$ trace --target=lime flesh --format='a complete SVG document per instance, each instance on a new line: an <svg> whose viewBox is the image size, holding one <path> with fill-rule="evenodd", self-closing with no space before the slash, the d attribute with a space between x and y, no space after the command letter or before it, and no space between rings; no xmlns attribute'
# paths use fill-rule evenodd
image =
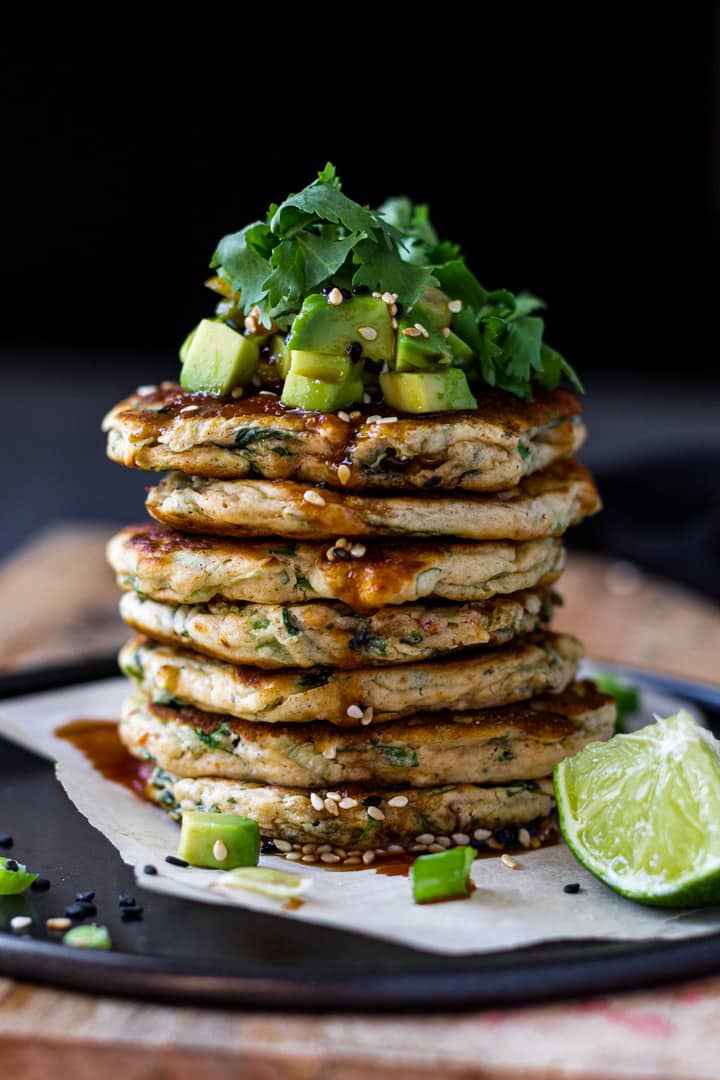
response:
<svg viewBox="0 0 720 1080"><path fill-rule="evenodd" d="M554 780L562 835L578 860L605 884L630 899L650 905L682 907L706 906L720 903L720 743L683 711L629 735L616 735L608 743L594 743L555 767Z"/></svg>

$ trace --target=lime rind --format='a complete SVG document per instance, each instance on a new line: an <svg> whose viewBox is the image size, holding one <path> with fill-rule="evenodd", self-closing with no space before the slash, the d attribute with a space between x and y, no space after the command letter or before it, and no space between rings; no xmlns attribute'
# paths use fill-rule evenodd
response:
<svg viewBox="0 0 720 1080"><path fill-rule="evenodd" d="M720 903L720 743L683 711L629 735L617 735L607 743L593 743L555 768L554 781L561 830L570 849L585 868L618 893L641 903L661 906L694 907Z"/></svg>

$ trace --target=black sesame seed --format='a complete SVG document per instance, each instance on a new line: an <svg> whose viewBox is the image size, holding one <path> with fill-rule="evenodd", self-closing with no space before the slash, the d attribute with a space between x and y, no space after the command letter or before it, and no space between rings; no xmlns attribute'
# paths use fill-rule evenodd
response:
<svg viewBox="0 0 720 1080"><path fill-rule="evenodd" d="M270 855L278 853L278 849L277 848L272 840L267 840L262 843L261 850L261 854Z"/></svg>
<svg viewBox="0 0 720 1080"><path fill-rule="evenodd" d="M425 481L423 485L424 488L432 488L437 486L442 483L442 478L439 476L432 476Z"/></svg>
<svg viewBox="0 0 720 1080"><path fill-rule="evenodd" d="M5 869L11 872L15 872L19 870L19 864L13 859L8 859L5 865Z"/></svg>
<svg viewBox="0 0 720 1080"><path fill-rule="evenodd" d="M575 894L579 893L580 889L580 883L567 883L563 888L563 892L569 894Z"/></svg>
<svg viewBox="0 0 720 1080"><path fill-rule="evenodd" d="M95 891L81 891L75 893L75 900L79 902L92 902L95 898Z"/></svg>
<svg viewBox="0 0 720 1080"><path fill-rule="evenodd" d="M381 804L381 798L378 796L369 796L362 800L362 805L365 807L379 807Z"/></svg>
<svg viewBox="0 0 720 1080"><path fill-rule="evenodd" d="M486 841L482 841L474 839L470 840L470 846L475 850L479 851L487 849L487 845Z"/></svg>
<svg viewBox="0 0 720 1080"><path fill-rule="evenodd" d="M404 308L402 304L396 301L396 313L395 318L401 318L404 312Z"/></svg>
<svg viewBox="0 0 720 1080"><path fill-rule="evenodd" d="M156 867L152 864L148 864L143 867L143 873L149 876L155 876L158 872Z"/></svg>
<svg viewBox="0 0 720 1080"><path fill-rule="evenodd" d="M128 907L132 907L136 906L136 902L135 898L129 895L125 894L121 894L118 898L118 903L121 908Z"/></svg>
<svg viewBox="0 0 720 1080"><path fill-rule="evenodd" d="M494 836L497 841L505 846L510 846L518 843L518 829L514 826L507 826L496 830Z"/></svg>
<svg viewBox="0 0 720 1080"><path fill-rule="evenodd" d="M340 291L342 295L344 300L350 300L352 297L352 292L345 288L341 288Z"/></svg>
<svg viewBox="0 0 720 1080"><path fill-rule="evenodd" d="M336 547L332 551L333 559L340 561L350 561L352 558L350 552L345 549Z"/></svg>
<svg viewBox="0 0 720 1080"><path fill-rule="evenodd" d="M73 920L77 920L85 918L92 914L96 913L95 905L78 902L67 906L64 913L67 917Z"/></svg>
<svg viewBox="0 0 720 1080"><path fill-rule="evenodd" d="M352 288L352 293L356 296L360 296L369 295L370 291L369 287L366 285L360 285Z"/></svg>
<svg viewBox="0 0 720 1080"><path fill-rule="evenodd" d="M356 362L360 360L362 353L362 345L357 342L353 342L348 346L347 351L351 361Z"/></svg>
<svg viewBox="0 0 720 1080"><path fill-rule="evenodd" d="M8 849L12 847L14 843L13 837L8 834L0 834L0 848L4 849Z"/></svg>
<svg viewBox="0 0 720 1080"><path fill-rule="evenodd" d="M327 297L334 287L334 286L331 285L323 287L322 291L322 295L326 296Z"/></svg>
<svg viewBox="0 0 720 1080"><path fill-rule="evenodd" d="M33 881L30 887L32 891L41 892L46 891L50 889L51 885L50 881L46 878L42 877L38 877L35 881Z"/></svg>
<svg viewBox="0 0 720 1080"><path fill-rule="evenodd" d="M134 905L133 906L123 907L121 913L122 920L126 922L135 921L142 919L144 909L142 906Z"/></svg>
<svg viewBox="0 0 720 1080"><path fill-rule="evenodd" d="M165 861L169 864L180 867L188 867L189 863L185 860L175 856L169 855L165 857Z"/></svg>

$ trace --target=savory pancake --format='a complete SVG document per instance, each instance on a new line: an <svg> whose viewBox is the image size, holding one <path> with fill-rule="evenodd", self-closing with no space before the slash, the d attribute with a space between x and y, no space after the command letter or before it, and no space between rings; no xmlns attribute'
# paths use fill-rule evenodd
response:
<svg viewBox="0 0 720 1080"><path fill-rule="evenodd" d="M523 540L562 535L567 528L600 509L599 497L590 473L572 458L524 479L517 487L495 494L464 493L399 495L395 494L358 495L326 489L311 488L290 480L215 480L173 472L150 490L145 504L152 517L181 530L239 536L270 536L327 539L343 536L447 536L481 540L509 539Z"/></svg>
<svg viewBox="0 0 720 1080"><path fill-rule="evenodd" d="M273 604L296 603L311 600L339 600L358 612L434 598L460 602L480 601L528 588L551 584L561 575L565 554L560 540L547 538L524 542L465 543L445 541L368 542L363 557L337 558L334 545L324 543L250 540L244 541L179 533L153 523L127 527L109 541L107 553L120 587L160 601L184 604L206 603L217 597L232 601Z"/></svg>
<svg viewBox="0 0 720 1080"><path fill-rule="evenodd" d="M448 783L502 783L520 779L536 779L550 774L555 764L576 753L591 741L605 741L613 734L616 711L614 700L598 692L590 681L571 684L564 692L537 696L530 701L477 712L418 714L371 729L344 729L322 722L299 725L253 723L188 707L154 705L143 693L136 692L123 704L120 737L134 756L154 762L180 778L210 777L312 789L354 783L424 787Z"/></svg>
<svg viewBox="0 0 720 1080"><path fill-rule="evenodd" d="M238 718L271 723L303 723L322 720L344 727L358 727L392 720L419 711L480 709L527 699L539 692L563 690L574 678L582 650L575 637L542 633L496 649L478 650L448 659L346 671L327 668L264 670L249 666L237 666L140 637L129 641L120 652L120 666L156 703L183 703L210 712L227 713Z"/></svg>
<svg viewBox="0 0 720 1080"><path fill-rule="evenodd" d="M538 590L481 602L450 605L405 605L386 607L370 616L359 615L344 605L319 601L286 606L278 605L237 604L222 600L197 605L171 605L126 592L120 603L120 615L134 629L154 639L196 651L228 662L265 668L331 666L343 668L416 662L456 650L486 645L496 646L533 631L552 616L552 600L548 591Z"/></svg>
<svg viewBox="0 0 720 1080"><path fill-rule="evenodd" d="M481 845L498 835L497 846L502 846L502 834L517 837L517 828L543 824L555 807L552 780L547 778L502 785L457 784L426 788L396 788L391 791L356 785L330 790L318 786L313 792L289 786L256 785L240 781L211 778L179 779L161 769L147 783L147 794L171 812L195 809L248 816L257 821L262 837L281 842L280 850L287 850L294 844L324 845L316 854L335 852L341 860L353 851L384 850L390 847L420 853L472 842L477 831Z"/></svg>
<svg viewBox="0 0 720 1080"><path fill-rule="evenodd" d="M183 392L177 384L165 383L160 387L136 393L113 408L102 425L108 433L107 454L119 464L160 471L176 469L191 475L230 479L246 478L287 479L354 489L405 489L426 488L492 491L512 487L524 477L572 454L583 443L586 431L580 420L580 402L567 390L539 391L531 403L504 392L490 390L478 396L478 409L471 411L395 417L387 406L360 405L346 413L308 413L283 406L277 397L268 392L239 400Z"/></svg>

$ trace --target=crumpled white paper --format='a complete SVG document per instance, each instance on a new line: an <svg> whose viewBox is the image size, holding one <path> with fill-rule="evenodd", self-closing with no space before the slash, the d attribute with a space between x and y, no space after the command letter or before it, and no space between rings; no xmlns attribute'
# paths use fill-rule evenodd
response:
<svg viewBox="0 0 720 1080"><path fill-rule="evenodd" d="M229 897L207 887L220 876L216 871L174 867L164 862L165 855L176 852L179 828L161 811L96 773L78 750L52 734L56 728L72 719L114 717L128 688L124 679L113 679L10 701L0 709L0 734L58 763L58 776L69 797L88 821L111 841L125 862L135 867L138 882L146 889L211 904L223 903L363 933L430 952L449 954L481 953L553 940L584 939L640 940L689 938L720 930L720 909L671 912L642 907L620 898L586 872L563 844L517 855L519 870L509 870L496 858L476 860L472 874L477 889L468 900L424 906L413 904L409 878L383 876L370 869L340 873L314 866L292 865L277 857L262 857L261 864L300 873L314 883L300 908L288 912L280 902L241 890ZM564 894L564 883L580 882L580 894ZM158 868L158 876L143 875L142 866L151 862ZM673 701L664 712L678 707Z"/></svg>

